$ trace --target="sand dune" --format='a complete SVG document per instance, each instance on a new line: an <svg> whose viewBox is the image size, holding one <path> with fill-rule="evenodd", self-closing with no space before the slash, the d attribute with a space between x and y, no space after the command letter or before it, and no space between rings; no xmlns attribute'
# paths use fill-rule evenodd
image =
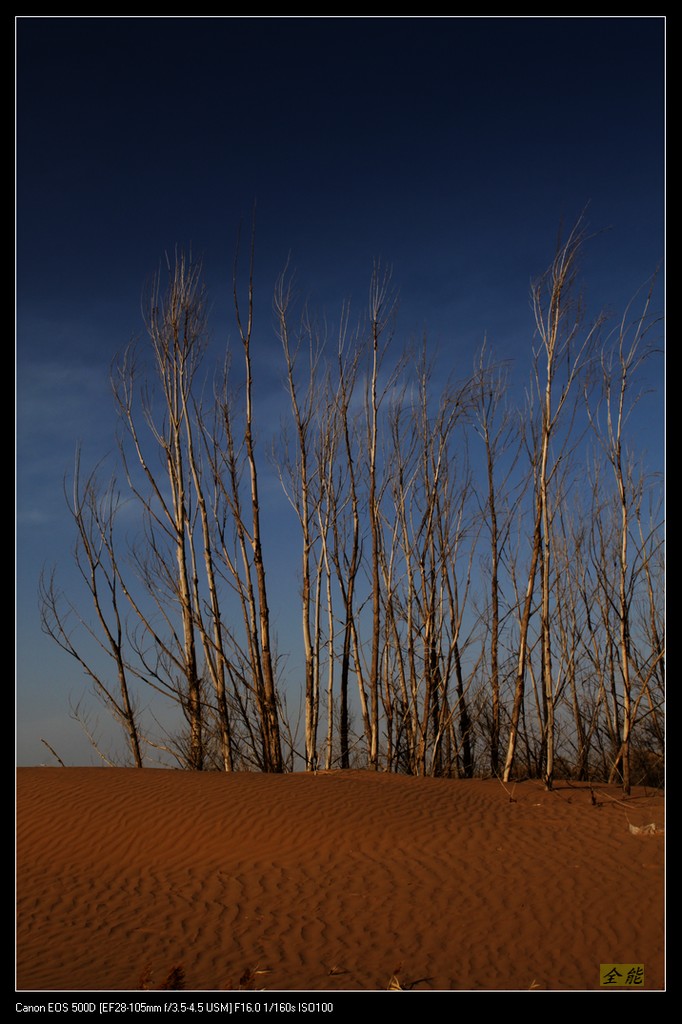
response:
<svg viewBox="0 0 682 1024"><path fill-rule="evenodd" d="M185 989L200 992L252 988L280 991L379 990L391 986L421 990L598 990L600 963L643 964L645 989L662 990L664 981L664 803L661 793L640 789L626 802L616 787L588 786L560 782L552 794L533 781L504 789L499 782L427 779L357 771L276 776L97 768L20 768L17 773L17 903L16 990L109 991L160 988L174 966L182 969ZM657 830L636 834L628 827L651 825Z"/></svg>

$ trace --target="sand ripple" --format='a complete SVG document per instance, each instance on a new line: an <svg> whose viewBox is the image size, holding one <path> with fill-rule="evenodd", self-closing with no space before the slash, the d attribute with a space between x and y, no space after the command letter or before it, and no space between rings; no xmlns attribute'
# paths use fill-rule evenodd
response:
<svg viewBox="0 0 682 1024"><path fill-rule="evenodd" d="M365 772L278 776L203 774L154 770L26 768L17 772L17 989L138 990L142 984L160 985L173 965L183 965L188 989L199 991L254 987L274 990L385 989L397 969L399 983L419 989L596 989L601 962L644 963L646 988L661 989L664 983L664 837L631 835L627 824L663 824L664 808L661 794L639 792L625 804L614 787L599 787L594 807L588 787L562 784L551 795L531 781L514 787L512 800L498 782L421 779Z"/></svg>

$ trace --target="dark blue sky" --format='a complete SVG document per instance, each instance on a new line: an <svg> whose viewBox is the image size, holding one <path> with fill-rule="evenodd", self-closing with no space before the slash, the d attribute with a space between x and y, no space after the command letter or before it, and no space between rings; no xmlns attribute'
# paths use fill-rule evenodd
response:
<svg viewBox="0 0 682 1024"><path fill-rule="evenodd" d="M349 296L362 308L373 259L390 263L400 296L399 334L406 340L425 331L450 365L466 374L484 334L503 357L518 361L518 384L526 380L532 328L527 287L552 257L559 224L573 222L585 207L593 237L584 254L587 307L620 310L661 262L664 252L664 20L660 18L18 18L16 23L17 429L17 751L20 764L44 760L43 735L71 761L88 759L87 747L68 715L68 698L81 694L84 680L39 629L36 585L42 565L58 564L67 587L72 536L61 489L78 441L92 462L112 448L114 417L106 378L112 358L140 328L140 298L144 282L176 244L200 254L214 301L214 333L219 342L231 334L230 281L237 227L257 203L256 283L264 312L258 327L262 394L277 388L276 347L268 318L274 280L290 255L302 291L332 319ZM655 464L662 465L662 365L651 380L660 390L643 409L644 436Z"/></svg>

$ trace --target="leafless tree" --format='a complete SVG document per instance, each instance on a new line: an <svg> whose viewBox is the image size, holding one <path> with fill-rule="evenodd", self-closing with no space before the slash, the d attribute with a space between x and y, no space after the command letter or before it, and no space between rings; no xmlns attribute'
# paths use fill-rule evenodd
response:
<svg viewBox="0 0 682 1024"><path fill-rule="evenodd" d="M276 679L276 662L272 643L267 581L263 550L258 468L254 435L254 416L252 350L254 306L254 276L255 232L252 231L245 304L240 300L238 282L238 249L235 261L233 279L233 300L243 359L243 414L238 422L236 398L226 369L216 395L214 423L209 444L215 499L214 503L218 553L225 574L238 598L246 637L236 660L241 669L232 668L232 677L243 689L242 702L255 698L262 748L261 768L266 771L282 772L285 766L280 731L280 704ZM247 496L243 494L242 473L247 475Z"/></svg>
<svg viewBox="0 0 682 1024"><path fill-rule="evenodd" d="M634 521L639 519L638 508L641 502L643 487L632 457L627 454L625 433L629 417L639 397L632 389L637 386L638 372L645 360L651 356L650 333L657 320L651 314L653 282L646 295L641 311L631 320L631 308L626 309L612 342L603 348L600 361L601 371L603 420L598 414L591 417L612 473L619 515L617 550L615 556L617 579L607 583L613 586L613 605L618 626L617 643L622 692L622 727L613 773L620 772L624 793L629 794L631 789L631 750L635 713L643 694L642 685L648 685L648 679L640 680L640 696L636 698L633 691L632 604L635 587L633 576L637 563L647 571L648 558L644 552L637 551L636 540L633 536ZM661 646L654 658L664 657Z"/></svg>
<svg viewBox="0 0 682 1024"><path fill-rule="evenodd" d="M371 609L372 619L368 676L369 700L369 765L376 770L379 766L380 662L381 628L381 573L380 569L382 536L381 502L383 490L379 462L380 408L385 397L390 392L397 368L393 367L385 382L380 379L388 344L390 340L396 300L391 291L391 274L376 264L371 279L369 293L369 366L366 381L365 403L366 423L366 467L368 492L367 509L370 536L369 567L371 586ZM359 659L355 660L360 684L362 674Z"/></svg>
<svg viewBox="0 0 682 1024"><path fill-rule="evenodd" d="M513 510L509 505L507 493L518 456L518 436L516 422L505 404L506 384L504 367L495 365L485 342L480 351L475 369L475 428L483 443L486 481L485 496L481 503L482 520L489 534L490 596L489 621L490 638L489 643L491 703L490 714L490 767L493 775L498 775L501 737L501 693L500 650L502 622L502 566ZM510 458L508 454L512 444L517 448Z"/></svg>
<svg viewBox="0 0 682 1024"><path fill-rule="evenodd" d="M278 332L283 352L294 437L294 454L280 446L277 460L283 487L298 519L302 539L301 568L302 631L305 667L305 758L307 771L315 768L318 762L317 739L320 702L321 589L322 571L319 525L319 517L323 493L321 475L325 468L314 436L318 425L316 414L321 385L320 372L321 344L309 310L304 310L294 335L291 324L292 282L285 270L277 282L274 298L274 308ZM306 364L303 383L298 380L298 362L302 351Z"/></svg>
<svg viewBox="0 0 682 1024"><path fill-rule="evenodd" d="M533 383L540 408L540 427L536 441L538 502L541 547L540 556L542 679L545 719L545 736L546 758L544 777L546 788L552 789L554 770L555 699L553 677L551 635L552 521L553 513L552 488L562 459L570 447L570 430L565 426L560 434L561 418L564 412L572 413L572 405L599 323L583 331L583 311L576 285L579 257L586 236L581 218L570 232L566 241L559 243L555 257L549 269L533 286L531 292L538 343L534 351Z"/></svg>
<svg viewBox="0 0 682 1024"><path fill-rule="evenodd" d="M236 257L231 288L237 327L237 360L228 348L220 374L207 373L208 313L200 266L179 252L144 298L147 345L129 345L113 368L112 383L122 429L118 445L131 516L121 531L119 486L83 472L77 455L73 491L67 499L76 530L75 561L94 615L84 613L60 591L55 573L44 573L39 585L43 628L87 672L96 693L125 732L128 761L140 766L154 747L187 769L288 771L301 753L308 771L320 764L467 777L487 765L507 783L519 765L551 788L556 774L619 779L626 794L639 778L657 776L664 735L663 525L656 482L649 479L628 444L628 417L637 403L638 374L651 354L651 294L631 321L629 311L594 359L601 320L586 326L576 280L585 234L581 218L531 291L536 330L528 402L513 419L504 373L483 344L471 379L440 387L426 341L419 353L394 348L395 301L390 276L377 265L370 279L368 314L353 331L344 305L335 349L328 360L328 337L306 309L299 315L287 269L275 286L274 308L288 407L276 457L281 481L296 518L300 547L301 643L305 676L299 715L289 718L281 664L271 625L264 545L254 377L254 235L245 271ZM140 725L140 687L171 700L175 718L154 737ZM598 457L578 464L589 420L598 441ZM469 447L475 443L482 456L478 475L471 467Z"/></svg>
<svg viewBox="0 0 682 1024"><path fill-rule="evenodd" d="M521 570L518 566L518 550L512 554L510 560L510 578L514 593L513 603L518 610L518 636L516 646L516 665L514 691L503 777L505 783L510 780L514 766L524 710L526 676L532 643L530 630L534 609L537 571L540 559L542 535L541 530L541 509L537 484L537 468L531 457L531 486L534 497L530 512L533 524L530 540L530 555L527 573L522 577ZM525 518L522 513L519 517L523 523ZM525 585L520 581L524 578Z"/></svg>
<svg viewBox="0 0 682 1024"><path fill-rule="evenodd" d="M560 652L560 670L563 674L567 701L570 705L574 733L568 744L574 752L571 758L572 772L577 779L586 781L593 777L591 751L600 722L603 692L602 644L595 637L595 606L594 581L589 562L589 526L592 508L588 501L593 496L577 489L573 503L568 501L556 510L554 541L557 598L556 603L556 622L557 642Z"/></svg>
<svg viewBox="0 0 682 1024"><path fill-rule="evenodd" d="M120 576L121 568L115 540L116 516L121 499L114 479L105 487L100 486L95 472L82 477L80 449L76 455L72 497L66 500L76 529L74 562L91 600L95 615L95 624L90 623L61 592L57 584L55 572L41 575L39 586L40 611L43 630L65 651L79 663L92 682L96 694L124 730L132 763L137 767L143 767L143 744L135 701L132 692L131 673L125 652L125 609L121 607L123 589ZM88 657L74 635L73 621L113 661L117 683L115 690L94 658Z"/></svg>
<svg viewBox="0 0 682 1024"><path fill-rule="evenodd" d="M324 476L325 503L330 509L331 537L327 546L340 596L340 614L341 650L339 662L339 697L338 718L340 767L350 767L350 695L349 684L353 662L353 652L358 648L356 622L356 593L363 549L360 510L360 485L359 476L360 446L357 421L352 406L356 388L361 351L353 335L348 339L348 308L343 308L336 357L336 371L330 417L327 424L328 450L327 471ZM359 691L366 737L370 735L369 715L363 686L359 678Z"/></svg>
<svg viewBox="0 0 682 1024"><path fill-rule="evenodd" d="M167 260L168 284L164 293L160 274L153 280L145 309L145 321L153 362L153 379L140 374L136 349L131 345L119 360L113 375L113 388L124 433L120 447L130 489L140 505L146 526L145 547L139 554L138 567L149 591L170 628L170 639L161 645L166 657L157 662L162 673L167 670L172 674L165 684L170 692L175 688L189 725L189 768L203 768L203 695L196 626L200 612L193 583L195 569L193 552L196 522L192 467L193 387L207 343L205 300L199 265L179 252L173 265ZM141 601L128 590L127 595L158 656L159 636ZM180 621L177 631L169 616L170 606L160 607L167 594ZM183 681L180 687L172 682L173 675Z"/></svg>
<svg viewBox="0 0 682 1024"><path fill-rule="evenodd" d="M380 555L383 582L384 662L389 677L384 688L384 710L387 722L389 764L395 763L414 774L470 774L472 767L466 689L461 670L461 624L470 579L471 553L465 568L464 586L459 582L460 555L467 532L466 511L469 489L466 460L457 449L457 431L471 406L470 384L445 388L441 395L432 395L432 371L425 349L414 367L415 374L392 399L388 421L391 439L386 469L390 502L385 511L384 541ZM462 726L460 762L456 722Z"/></svg>

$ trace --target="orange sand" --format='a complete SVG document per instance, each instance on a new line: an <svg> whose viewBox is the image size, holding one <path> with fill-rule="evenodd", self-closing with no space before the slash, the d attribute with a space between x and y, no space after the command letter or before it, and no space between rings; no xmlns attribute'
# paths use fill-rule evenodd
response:
<svg viewBox="0 0 682 1024"><path fill-rule="evenodd" d="M599 963L644 964L646 989L664 988L664 838L661 833L632 835L628 824L664 826L664 802L661 793L639 789L625 802L616 787L597 786L595 806L588 786L561 782L548 794L538 781L503 788L499 782L426 779L357 771L276 776L97 768L22 768L17 770L17 989L74 991L159 989L173 967L182 967L187 991L255 989L271 991L380 990L392 986L420 990L599 989Z"/></svg>

